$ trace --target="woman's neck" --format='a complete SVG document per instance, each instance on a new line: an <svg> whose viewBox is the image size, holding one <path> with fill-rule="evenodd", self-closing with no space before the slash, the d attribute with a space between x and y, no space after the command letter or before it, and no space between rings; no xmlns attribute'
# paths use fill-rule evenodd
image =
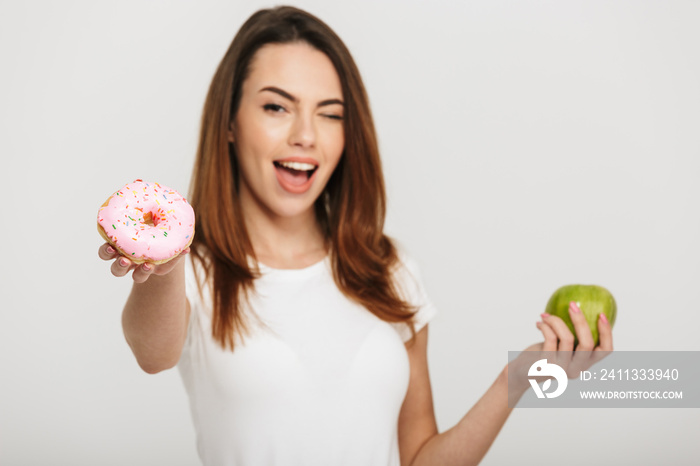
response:
<svg viewBox="0 0 700 466"><path fill-rule="evenodd" d="M292 217L284 217L276 215L253 208L244 208L244 219L249 237L256 257L258 261L272 268L287 269L301 269L318 262L324 258L327 254L324 236L318 223L313 209Z"/></svg>

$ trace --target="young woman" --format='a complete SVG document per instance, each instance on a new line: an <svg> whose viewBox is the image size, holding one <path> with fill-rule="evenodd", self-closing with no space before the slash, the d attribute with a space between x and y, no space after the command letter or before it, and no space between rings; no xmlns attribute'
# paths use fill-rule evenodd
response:
<svg viewBox="0 0 700 466"><path fill-rule="evenodd" d="M361 77L346 47L329 27L308 13L288 6L256 12L240 29L215 74L205 103L190 199L196 213L196 234L189 260L184 255L161 266L136 266L105 244L100 249L100 258L113 261L111 273L121 277L133 270L134 285L123 312L123 330L140 366L149 374L178 366L188 393L202 461L208 465L393 465L476 464L482 459L509 414L507 399L507 367L473 409L454 428L439 434L436 426L426 355L428 322L436 313L425 294L415 262L384 232L385 192L374 127ZM546 341L529 349L573 350L573 336L561 319L551 317L539 324ZM581 350L594 349L584 318L572 310ZM600 322L601 348L612 348L610 327Z"/></svg>

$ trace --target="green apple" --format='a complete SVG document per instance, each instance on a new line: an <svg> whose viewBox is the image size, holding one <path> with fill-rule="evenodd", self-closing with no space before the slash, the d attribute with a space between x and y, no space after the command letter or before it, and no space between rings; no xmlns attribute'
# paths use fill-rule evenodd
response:
<svg viewBox="0 0 700 466"><path fill-rule="evenodd" d="M569 312L569 304L572 300L577 303L588 323L594 340L594 346L598 345L599 339L597 322L600 314L604 313L612 328L616 319L617 309L615 300L610 292L606 289L602 287L594 285L567 285L556 290L549 300L547 304L545 312L549 314L558 316L565 322L575 337L576 333ZM575 345L578 344L578 337L576 339Z"/></svg>

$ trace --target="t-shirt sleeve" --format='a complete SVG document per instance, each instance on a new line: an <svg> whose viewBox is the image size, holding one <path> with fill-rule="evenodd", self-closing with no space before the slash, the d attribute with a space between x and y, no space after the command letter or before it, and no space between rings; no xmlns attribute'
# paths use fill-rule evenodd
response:
<svg viewBox="0 0 700 466"><path fill-rule="evenodd" d="M399 246L399 263L395 273L398 287L401 295L408 303L417 308L417 313L413 316L416 334L437 315L437 310L426 293L418 265L415 260L411 257ZM404 322L391 323L405 343L412 337L410 329Z"/></svg>

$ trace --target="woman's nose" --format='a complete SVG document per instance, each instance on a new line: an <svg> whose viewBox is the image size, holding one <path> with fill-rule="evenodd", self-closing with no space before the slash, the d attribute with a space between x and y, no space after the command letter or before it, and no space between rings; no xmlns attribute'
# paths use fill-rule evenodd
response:
<svg viewBox="0 0 700 466"><path fill-rule="evenodd" d="M306 148L313 147L316 142L316 127L315 129L312 116L298 115L293 124L291 129L289 143L294 146L298 146Z"/></svg>

